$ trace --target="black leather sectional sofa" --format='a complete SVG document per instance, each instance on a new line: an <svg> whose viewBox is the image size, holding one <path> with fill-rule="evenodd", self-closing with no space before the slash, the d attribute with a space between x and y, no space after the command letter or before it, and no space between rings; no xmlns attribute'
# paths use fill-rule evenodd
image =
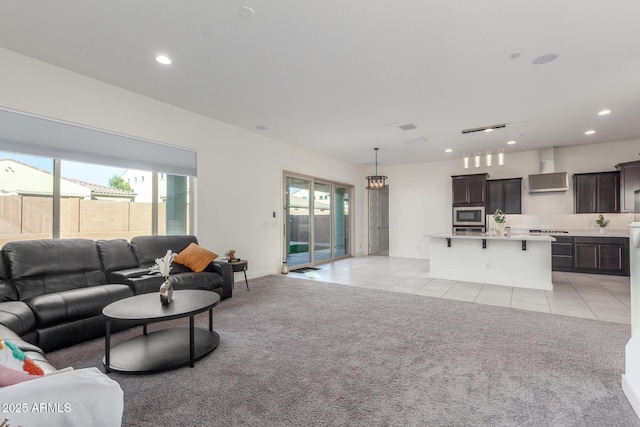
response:
<svg viewBox="0 0 640 427"><path fill-rule="evenodd" d="M164 279L158 274L148 274L156 258L164 256L168 250L178 253L192 243L197 243L196 236L140 236L132 238L130 243L123 239L93 241L88 239L52 239L9 242L0 251L0 337L13 341L46 371L55 370L45 361L44 353L105 335L105 324L101 310L112 302L134 295L158 291ZM213 261L204 272L195 273L185 266L173 263L170 279L175 289L202 289L217 292L223 299L232 297L233 277L232 267L225 262Z"/></svg>

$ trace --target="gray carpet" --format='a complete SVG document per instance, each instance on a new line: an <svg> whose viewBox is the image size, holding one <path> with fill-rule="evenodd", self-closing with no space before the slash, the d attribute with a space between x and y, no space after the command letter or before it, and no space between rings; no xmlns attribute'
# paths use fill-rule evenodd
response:
<svg viewBox="0 0 640 427"><path fill-rule="evenodd" d="M624 370L624 347L630 335L629 326L560 316L311 281L281 276L271 276L251 281L251 292L237 286L233 297L214 308L214 328L222 336L219 348L189 368L142 376L109 374L122 385L125 395L124 426L504 426L640 426L639 421L620 388L620 376ZM100 367L104 344L102 338L47 355L54 366ZM114 343L140 333L139 329L116 334ZM187 319L150 326L154 328L189 324ZM197 324L206 328L207 314L197 316Z"/></svg>

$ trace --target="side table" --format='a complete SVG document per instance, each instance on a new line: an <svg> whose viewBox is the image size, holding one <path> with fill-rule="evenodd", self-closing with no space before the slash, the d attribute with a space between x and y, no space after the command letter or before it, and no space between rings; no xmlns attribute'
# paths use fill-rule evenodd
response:
<svg viewBox="0 0 640 427"><path fill-rule="evenodd" d="M239 272L243 272L247 289L248 292L250 290L249 289L247 277L246 272L248 268L248 261L246 260L242 260L238 261L230 262L229 263L232 267L234 273Z"/></svg>

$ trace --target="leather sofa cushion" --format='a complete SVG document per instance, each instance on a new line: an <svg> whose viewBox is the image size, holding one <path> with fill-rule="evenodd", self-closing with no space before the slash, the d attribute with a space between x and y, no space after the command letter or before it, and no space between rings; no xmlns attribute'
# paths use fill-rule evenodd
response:
<svg viewBox="0 0 640 427"><path fill-rule="evenodd" d="M13 283L11 280L9 280L7 265L5 260L4 251L0 250L0 302L10 301L14 301L18 299L17 292Z"/></svg>
<svg viewBox="0 0 640 427"><path fill-rule="evenodd" d="M100 315L64 323L60 323L47 327L37 329L37 344L46 353L62 348L68 347L78 343L105 336L106 326L106 321L101 312ZM127 323L111 323L111 332L113 333L130 328L135 325Z"/></svg>
<svg viewBox="0 0 640 427"><path fill-rule="evenodd" d="M0 338L6 339L11 341L20 349L25 352L39 353L44 355L44 351L38 347L33 344L27 342L22 339L16 332L5 326L0 325Z"/></svg>
<svg viewBox="0 0 640 427"><path fill-rule="evenodd" d="M167 251L170 250L175 253L179 253L191 243L198 243L196 237L192 235L172 235L168 236L136 236L131 239L131 245L138 261L140 266L149 266L153 265L156 259L165 256Z"/></svg>
<svg viewBox="0 0 640 427"><path fill-rule="evenodd" d="M96 241L101 262L107 275L112 271L129 269L138 267L138 261L128 241L124 239L113 239L111 240L100 240Z"/></svg>
<svg viewBox="0 0 640 427"><path fill-rule="evenodd" d="M6 243L3 248L11 277L13 281L20 300L25 300L43 294L100 285L104 283L104 274L95 242L88 239L48 239L44 240L16 241Z"/></svg>
<svg viewBox="0 0 640 427"><path fill-rule="evenodd" d="M36 327L36 318L32 310L25 302L19 301L12 301L0 303L0 326L3 325L10 329L20 336L24 335Z"/></svg>
<svg viewBox="0 0 640 427"><path fill-rule="evenodd" d="M39 295L25 301L35 313L38 329L54 325L87 318L101 314L104 307L113 302L133 295L133 291L126 285L115 284L78 289L74 289L61 292Z"/></svg>
<svg viewBox="0 0 640 427"><path fill-rule="evenodd" d="M222 287L222 276L216 273L206 272L194 273L196 272L190 272L188 273L183 273L171 275L169 280L170 280L174 290L193 289L208 290L212 291Z"/></svg>
<svg viewBox="0 0 640 427"><path fill-rule="evenodd" d="M101 271L90 271L84 272L79 272L56 276L46 276L16 280L15 285L19 295L19 299L25 301L39 295L43 295L71 290L88 288L97 286L104 283L104 273Z"/></svg>
<svg viewBox="0 0 640 427"><path fill-rule="evenodd" d="M99 258L97 246L94 241L87 239L43 239L39 240L15 241L6 243L3 247L7 260L12 280L16 280L24 278L63 274L73 272L84 271L101 270L102 266Z"/></svg>

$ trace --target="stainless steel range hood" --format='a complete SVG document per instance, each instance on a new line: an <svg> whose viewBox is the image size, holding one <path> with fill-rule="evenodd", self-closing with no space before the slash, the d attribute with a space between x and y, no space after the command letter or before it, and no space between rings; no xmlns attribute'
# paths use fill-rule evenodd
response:
<svg viewBox="0 0 640 427"><path fill-rule="evenodd" d="M560 192L567 191L569 187L568 174L567 172L555 172L554 155L554 147L541 149L539 150L540 162L540 174L533 174L528 176L529 188L529 193L542 192Z"/></svg>

